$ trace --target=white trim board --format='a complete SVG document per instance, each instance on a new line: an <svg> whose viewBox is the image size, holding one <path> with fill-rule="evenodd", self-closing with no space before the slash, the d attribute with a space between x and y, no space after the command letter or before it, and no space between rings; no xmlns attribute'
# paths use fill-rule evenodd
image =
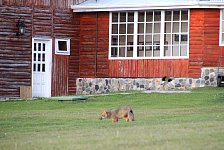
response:
<svg viewBox="0 0 224 150"><path fill-rule="evenodd" d="M128 4L126 0L123 4L122 2L124 1L117 2L112 0L109 1L111 2L97 1L93 2L91 1L89 2L87 1L79 5L72 5L71 7L73 10L73 12L88 12L107 11L122 11L133 10L131 11L140 10L144 10L169 9L178 9L201 8L217 8L221 9L224 8L224 1L204 1L188 0L184 1L184 0L179 2L175 1L168 1L162 2L161 0L157 2L156 1L152 2L153 1L146 2L148 1L141 2L141 0L134 3L132 0L130 0L131 2L129 3Z"/></svg>

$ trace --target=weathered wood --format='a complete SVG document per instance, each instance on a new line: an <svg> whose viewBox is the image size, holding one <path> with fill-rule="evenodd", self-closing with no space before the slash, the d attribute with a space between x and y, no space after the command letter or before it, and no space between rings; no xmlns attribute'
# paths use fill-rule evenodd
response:
<svg viewBox="0 0 224 150"><path fill-rule="evenodd" d="M30 86L21 86L20 89L20 98L23 99L27 99L32 98L32 87Z"/></svg>
<svg viewBox="0 0 224 150"><path fill-rule="evenodd" d="M41 5L48 6L50 1L45 1L39 0L33 5L32 1L26 1L13 1L4 1L0 7L0 46L0 97L20 97L20 86L31 86L32 76L31 64L32 60L32 37L50 37L53 39L56 37L67 37L71 38L71 56L60 56L54 54L54 42L53 47L52 78L52 96L61 95L75 94L76 86L75 82L77 77L79 76L79 39L79 16L74 14L71 9L58 9L53 5L49 7L41 7ZM16 25L20 17L24 17L27 28L25 35L21 36L16 36L17 29Z"/></svg>
<svg viewBox="0 0 224 150"><path fill-rule="evenodd" d="M0 7L1 5L14 6L30 6L34 5L35 7L39 7L44 8L42 7L47 7L51 6L52 2L54 6L56 8L64 9L67 9L71 7L71 5L79 4L87 0L0 0Z"/></svg>

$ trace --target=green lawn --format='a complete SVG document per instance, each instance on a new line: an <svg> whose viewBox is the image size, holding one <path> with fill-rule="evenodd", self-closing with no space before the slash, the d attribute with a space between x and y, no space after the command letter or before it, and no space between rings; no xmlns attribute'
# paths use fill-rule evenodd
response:
<svg viewBox="0 0 224 150"><path fill-rule="evenodd" d="M38 150L42 149L47 150L65 150L69 149L74 150L119 150L123 149L132 150L215 150L223 150L224 146L224 88L200 88L192 90L192 93L166 94L148 94L136 92L129 94L120 94L105 96L95 96L91 97L85 102L60 102L56 100L42 100L22 101L0 102L0 150ZM121 119L118 124L112 124L111 120L99 120L99 114L104 109L115 108L124 105L132 106L135 114L135 121L127 123Z"/></svg>

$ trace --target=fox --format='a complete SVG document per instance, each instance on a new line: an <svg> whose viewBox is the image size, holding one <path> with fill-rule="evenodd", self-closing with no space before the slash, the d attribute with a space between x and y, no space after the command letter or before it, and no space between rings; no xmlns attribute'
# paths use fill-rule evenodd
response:
<svg viewBox="0 0 224 150"><path fill-rule="evenodd" d="M133 121L134 121L134 113L131 107L127 106L123 106L121 107L116 109L104 110L101 114L100 118L99 118L100 120L105 119L111 119L113 123L117 123L119 119L123 119L121 118L125 119L126 122Z"/></svg>

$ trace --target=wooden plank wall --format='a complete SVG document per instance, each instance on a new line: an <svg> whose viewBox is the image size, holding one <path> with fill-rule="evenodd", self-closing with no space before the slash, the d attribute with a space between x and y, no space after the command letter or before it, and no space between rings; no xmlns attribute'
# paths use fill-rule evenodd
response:
<svg viewBox="0 0 224 150"><path fill-rule="evenodd" d="M205 11L205 17L204 28L205 26L204 33L205 44L204 51L204 62L203 66L218 66L219 62L219 58L221 55L221 47L219 47L219 34L220 16L220 10L218 9L212 9L209 11Z"/></svg>
<svg viewBox="0 0 224 150"><path fill-rule="evenodd" d="M189 69L189 76L197 78L201 76L201 67L217 67L219 62L218 61L221 54L221 47L219 47L219 25L220 21L219 18L220 10L218 9L191 9L190 14L190 48Z"/></svg>
<svg viewBox="0 0 224 150"><path fill-rule="evenodd" d="M56 37L71 37L71 55L69 56L54 55L54 42L53 45L52 81L52 96L57 95L62 95L75 94L75 83L78 76L79 62L78 44L79 40L79 16L74 14L71 9L67 9L67 4L72 2L64 0L63 3L53 3L60 1L40 0L35 1L33 0L0 0L0 41L0 97L19 97L19 86L31 86L31 79L32 43L32 37L49 37L53 39ZM26 34L20 37L16 36L17 29L16 24L21 16L25 18L25 22L27 26Z"/></svg>
<svg viewBox="0 0 224 150"><path fill-rule="evenodd" d="M112 77L159 77L163 76L182 77L190 77L197 78L201 77L201 67L217 67L219 63L219 57L224 55L222 47L219 47L219 26L220 20L219 22L220 9L190 9L190 38L189 59L161 60L109 60L109 71L110 71L109 75Z"/></svg>
<svg viewBox="0 0 224 150"><path fill-rule="evenodd" d="M97 22L98 22L97 26L98 30L97 41L97 72L96 76L99 77L108 77L109 73L109 65L108 54L109 36L109 16L108 18L109 13L107 12L103 12L105 13L99 13L98 15Z"/></svg>
<svg viewBox="0 0 224 150"><path fill-rule="evenodd" d="M150 60L152 59L144 60L107 60L109 47L108 40L108 30L109 26L107 22L109 17L107 13L104 13L102 20L99 20L99 16L101 13L98 14L98 19L96 13L82 13L80 20L80 77L149 77L160 77L164 76L181 77L188 77L199 78L201 75L201 68L206 67L217 66L218 61L218 57L220 54L221 49L218 44L219 38L219 9L192 9L190 12L190 53L189 51L190 59L166 59ZM103 71L99 71L101 66ZM99 49L100 46L103 49ZM97 54L101 53L100 56ZM100 62L102 62L100 66Z"/></svg>
<svg viewBox="0 0 224 150"><path fill-rule="evenodd" d="M66 8L70 8L71 5L73 5L81 3L87 0L0 0L0 5L17 6L32 6L30 5L34 4L36 8L38 6L43 8L45 5L45 7L49 7L51 4L51 3L55 5L55 8L61 8L65 9Z"/></svg>
<svg viewBox="0 0 224 150"><path fill-rule="evenodd" d="M108 64L109 66L108 59L108 53L109 31L109 15L108 11L103 13L82 13L80 16L80 69L79 67L80 73L80 77L108 77Z"/></svg>
<svg viewBox="0 0 224 150"><path fill-rule="evenodd" d="M32 9L28 8L8 7L4 7L0 6L0 63L0 97L4 97L8 96L13 97L18 97L20 93L19 94L19 90L20 86L31 86L31 58L32 54L31 47L31 29L32 24L30 21L31 19ZM18 19L22 16L27 17L26 24L28 28L25 38L22 38L15 35L17 31L16 26Z"/></svg>
<svg viewBox="0 0 224 150"><path fill-rule="evenodd" d="M166 60L158 59L145 59L143 60L110 60L109 63L109 68L110 72L109 73L110 77L159 77L167 76L174 77L188 77L188 59L178 59L172 60L164 59Z"/></svg>
<svg viewBox="0 0 224 150"><path fill-rule="evenodd" d="M53 23L54 24L53 31L53 37L57 37L61 38L66 37L71 38L71 47L70 56L54 55L53 56L53 60L54 64L53 69L53 87L52 95L59 95L57 96L64 95L73 94L74 96L76 89L76 79L79 75L79 51L78 47L79 43L79 16L73 14L72 10L65 10L58 9L54 10Z"/></svg>

